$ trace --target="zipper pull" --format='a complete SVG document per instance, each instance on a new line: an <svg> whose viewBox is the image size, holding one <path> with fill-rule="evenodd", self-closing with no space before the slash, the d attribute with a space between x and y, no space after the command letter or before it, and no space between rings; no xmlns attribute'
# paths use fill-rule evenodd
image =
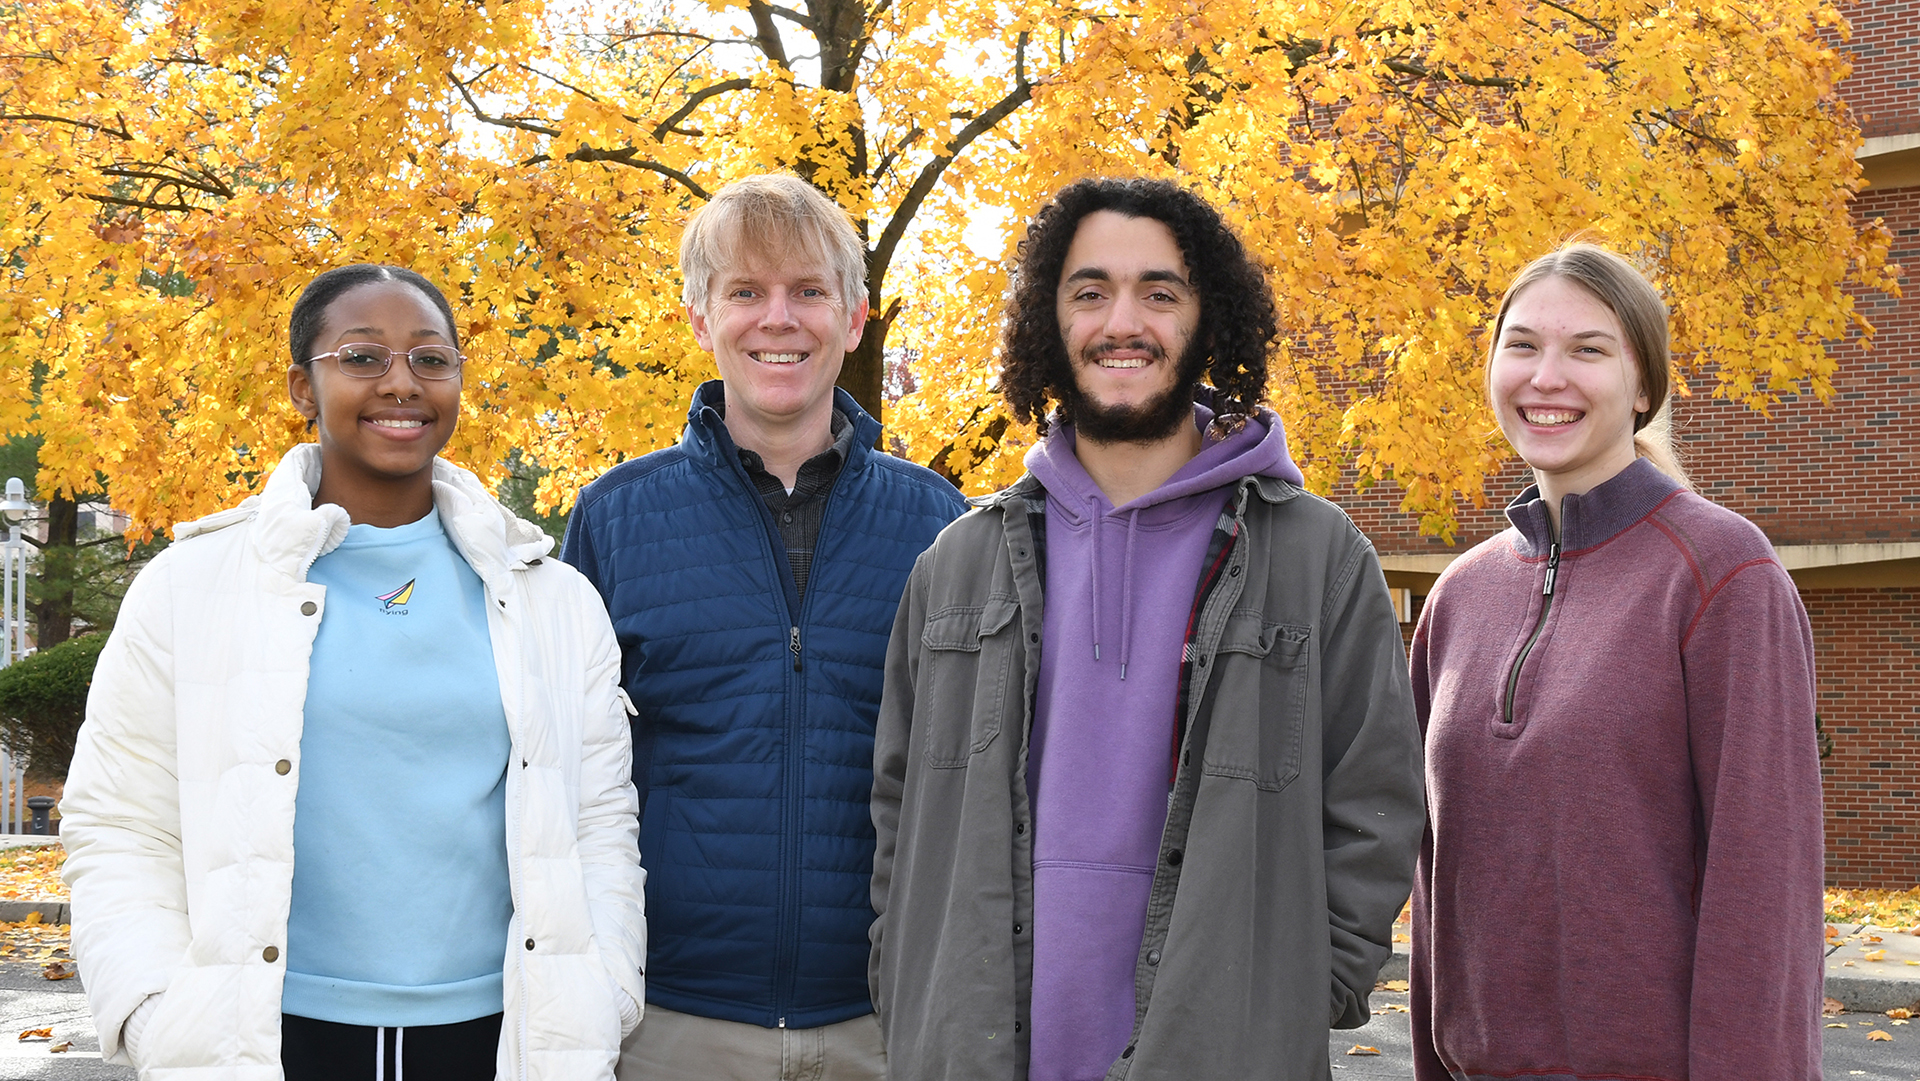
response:
<svg viewBox="0 0 1920 1081"><path fill-rule="evenodd" d="M793 670L797 672L802 671L801 654L801 641L799 628L795 625L790 628L790 650L793 656Z"/></svg>
<svg viewBox="0 0 1920 1081"><path fill-rule="evenodd" d="M1550 544L1550 550L1547 565L1547 571L1542 595L1549 597L1553 595L1558 563L1560 556L1560 543L1556 540Z"/></svg>

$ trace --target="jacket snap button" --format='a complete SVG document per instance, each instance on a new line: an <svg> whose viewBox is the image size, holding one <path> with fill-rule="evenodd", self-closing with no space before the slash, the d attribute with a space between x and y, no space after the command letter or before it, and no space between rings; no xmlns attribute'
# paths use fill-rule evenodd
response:
<svg viewBox="0 0 1920 1081"><path fill-rule="evenodd" d="M311 601L307 601L302 603L300 610L302 615L311 616L317 612L317 605Z"/></svg>
<svg viewBox="0 0 1920 1081"><path fill-rule="evenodd" d="M1202 655L1195 660L1198 667L1205 667L1208 663L1208 656Z"/></svg>
<svg viewBox="0 0 1920 1081"><path fill-rule="evenodd" d="M1124 1049L1121 1055L1122 1059L1127 1059L1131 1057L1134 1052L1135 1048L1130 1045Z"/></svg>
<svg viewBox="0 0 1920 1081"><path fill-rule="evenodd" d="M535 943L534 939L530 938L526 940L525 947L527 950L531 951L535 949Z"/></svg>
<svg viewBox="0 0 1920 1081"><path fill-rule="evenodd" d="M1014 1030L1017 1034L1023 1032L1023 1024L1019 1021L1015 1021L1014 1026Z"/></svg>
<svg viewBox="0 0 1920 1081"><path fill-rule="evenodd" d="M1148 952L1146 960L1150 966L1156 966L1160 963L1161 955L1160 950L1154 949Z"/></svg>
<svg viewBox="0 0 1920 1081"><path fill-rule="evenodd" d="M1026 831L1026 825L1023 821L1022 823L1017 823L1015 827L1015 831L1017 835L1023 835Z"/></svg>
<svg viewBox="0 0 1920 1081"><path fill-rule="evenodd" d="M1023 933L1023 925L1018 923L1013 925L1013 930L1016 935Z"/></svg>
<svg viewBox="0 0 1920 1081"><path fill-rule="evenodd" d="M276 773L283 776L287 775L290 771L291 767L290 761L285 759L278 760L274 767Z"/></svg>
<svg viewBox="0 0 1920 1081"><path fill-rule="evenodd" d="M1167 863L1172 866L1177 866L1181 864L1183 857L1182 851L1178 849L1168 851L1166 858Z"/></svg>
<svg viewBox="0 0 1920 1081"><path fill-rule="evenodd" d="M1235 577L1239 575L1241 568L1236 566L1230 568L1228 573L1230 577Z"/></svg>
<svg viewBox="0 0 1920 1081"><path fill-rule="evenodd" d="M264 948L262 952L262 956L265 961L271 963L277 961L279 954L277 947L271 945Z"/></svg>
<svg viewBox="0 0 1920 1081"><path fill-rule="evenodd" d="M1040 636L1038 632L1032 632L1029 636L1030 642L1037 644L1040 640Z"/></svg>

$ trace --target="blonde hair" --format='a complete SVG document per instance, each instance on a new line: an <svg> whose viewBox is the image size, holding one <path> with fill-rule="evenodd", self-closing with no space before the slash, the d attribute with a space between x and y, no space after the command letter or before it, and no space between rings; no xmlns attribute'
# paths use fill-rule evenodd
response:
<svg viewBox="0 0 1920 1081"><path fill-rule="evenodd" d="M1633 265L1618 254L1588 242L1573 242L1532 262L1511 282L1502 299L1488 344L1489 372L1509 308L1521 291L1549 277L1571 281L1607 306L1620 322L1650 408L1633 416L1635 455L1649 460L1656 468L1688 488L1693 488L1672 438L1671 416L1669 311L1659 293Z"/></svg>
<svg viewBox="0 0 1920 1081"><path fill-rule="evenodd" d="M755 257L824 263L838 287L842 304L850 308L865 292L865 248L845 211L808 183L791 174L763 174L743 178L724 187L690 217L680 244L680 265L683 277L682 302L692 310L704 312L712 277Z"/></svg>

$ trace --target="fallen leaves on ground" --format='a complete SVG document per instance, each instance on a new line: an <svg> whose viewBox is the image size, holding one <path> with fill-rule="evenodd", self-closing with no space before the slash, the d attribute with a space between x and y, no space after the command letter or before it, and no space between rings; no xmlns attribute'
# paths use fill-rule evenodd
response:
<svg viewBox="0 0 1920 1081"><path fill-rule="evenodd" d="M76 965L71 961L63 961L50 962L43 967L43 977L48 980L56 981L74 978L78 974Z"/></svg>
<svg viewBox="0 0 1920 1081"><path fill-rule="evenodd" d="M65 848L58 844L36 847L19 847L0 850L0 900L66 900L69 893L60 878L60 870L66 856Z"/></svg>
<svg viewBox="0 0 1920 1081"><path fill-rule="evenodd" d="M52 1027L41 1027L22 1031L17 1038L21 1041L25 1041L37 1039L52 1039Z"/></svg>
<svg viewBox="0 0 1920 1081"><path fill-rule="evenodd" d="M49 1053L64 1053L70 1050L72 1046L72 1041L61 1041L49 1046Z"/></svg>
<svg viewBox="0 0 1920 1081"><path fill-rule="evenodd" d="M1409 984L1407 980L1383 980L1376 985L1376 990L1384 990L1389 992L1402 993L1409 991Z"/></svg>
<svg viewBox="0 0 1920 1081"><path fill-rule="evenodd" d="M1886 952L1884 948L1877 950L1864 950L1864 960L1871 962L1884 962L1886 958Z"/></svg>
<svg viewBox="0 0 1920 1081"><path fill-rule="evenodd" d="M1381 1054L1378 1048L1356 1044L1345 1053L1349 1056L1376 1056Z"/></svg>
<svg viewBox="0 0 1920 1081"><path fill-rule="evenodd" d="M1823 1014L1827 1016L1836 1016L1845 1012L1845 1004L1834 998L1828 997L1823 999Z"/></svg>
<svg viewBox="0 0 1920 1081"><path fill-rule="evenodd" d="M1886 1016L1892 1019L1899 1020L1903 1020L1910 1019L1913 1015L1912 1009L1904 1008L1897 1008L1886 1010Z"/></svg>
<svg viewBox="0 0 1920 1081"><path fill-rule="evenodd" d="M57 962L71 964L70 926L66 924L50 924L43 921L38 913L31 913L26 920L15 922L0 922L0 962L19 961L44 966ZM52 979L63 979L68 977L47 975Z"/></svg>
<svg viewBox="0 0 1920 1081"><path fill-rule="evenodd" d="M1868 1032L1866 1037L1869 1041L1884 1042L1893 1042L1893 1037L1885 1031L1879 1030L1873 1030Z"/></svg>
<svg viewBox="0 0 1920 1081"><path fill-rule="evenodd" d="M1869 924L1884 928L1902 929L1910 933L1920 933L1920 885L1907 890L1875 889L1830 889L1825 892L1826 919L1832 924Z"/></svg>

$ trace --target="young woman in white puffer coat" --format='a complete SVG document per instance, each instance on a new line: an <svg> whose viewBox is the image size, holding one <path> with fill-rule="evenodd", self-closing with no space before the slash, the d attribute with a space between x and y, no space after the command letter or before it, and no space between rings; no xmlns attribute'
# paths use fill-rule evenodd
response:
<svg viewBox="0 0 1920 1081"><path fill-rule="evenodd" d="M62 807L75 950L107 1059L137 1065L141 1078L445 1081L611 1078L622 1038L639 1023L645 936L626 698L617 686L620 654L599 596L571 567L548 557L549 538L499 505L472 474L437 458L459 417L462 359L452 311L437 287L401 268L359 264L322 273L302 292L291 318L290 396L319 438L288 453L260 493L228 511L176 528L175 542L136 579L98 664Z"/></svg>

